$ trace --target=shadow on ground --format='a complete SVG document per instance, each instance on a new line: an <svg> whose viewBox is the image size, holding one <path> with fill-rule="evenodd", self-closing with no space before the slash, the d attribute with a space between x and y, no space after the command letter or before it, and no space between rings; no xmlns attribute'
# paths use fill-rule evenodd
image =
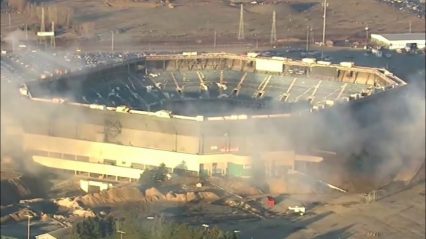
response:
<svg viewBox="0 0 426 239"><path fill-rule="evenodd" d="M345 239L349 238L353 235L349 230L352 226L353 225L348 225L350 226L343 227L339 229L332 230L322 234L315 237L313 238L316 239Z"/></svg>

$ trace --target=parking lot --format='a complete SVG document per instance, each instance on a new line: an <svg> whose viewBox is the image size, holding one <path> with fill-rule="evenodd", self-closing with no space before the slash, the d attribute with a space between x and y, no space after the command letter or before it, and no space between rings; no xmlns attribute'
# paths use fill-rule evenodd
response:
<svg viewBox="0 0 426 239"><path fill-rule="evenodd" d="M20 74L14 74L21 76L21 82L24 79L30 80L37 79L44 79L50 77L59 76L67 73L85 70L96 66L122 62L126 60L141 57L145 54L143 53L126 52L120 53L92 52L89 53L77 51L73 52L69 51L44 51L27 49L11 54L7 54L3 55L1 60L2 72L2 81L10 81L10 77L13 73L20 72Z"/></svg>
<svg viewBox="0 0 426 239"><path fill-rule="evenodd" d="M396 8L402 12L408 12L414 14L418 17L424 19L425 17L425 3L420 2L420 0L378 0L392 6Z"/></svg>

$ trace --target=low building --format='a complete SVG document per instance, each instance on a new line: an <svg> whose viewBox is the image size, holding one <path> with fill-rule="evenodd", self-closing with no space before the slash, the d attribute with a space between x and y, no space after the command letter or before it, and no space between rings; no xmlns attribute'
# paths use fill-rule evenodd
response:
<svg viewBox="0 0 426 239"><path fill-rule="evenodd" d="M68 228L61 228L54 231L53 231L36 236L34 237L37 239L62 239L71 238L72 234L72 228L70 227L66 227Z"/></svg>
<svg viewBox="0 0 426 239"><path fill-rule="evenodd" d="M425 33L400 33L396 34L371 34L371 41L384 46L390 49L401 49L406 47L407 45L412 44L416 44L417 48L421 49L425 48Z"/></svg>

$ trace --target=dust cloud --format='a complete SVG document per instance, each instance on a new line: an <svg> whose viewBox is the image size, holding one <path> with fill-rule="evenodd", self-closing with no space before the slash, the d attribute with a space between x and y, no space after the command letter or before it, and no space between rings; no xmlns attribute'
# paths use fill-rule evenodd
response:
<svg viewBox="0 0 426 239"><path fill-rule="evenodd" d="M38 45L29 43L26 39L25 32L17 30L8 34L4 39L6 44L12 50L12 54L18 59L25 59L25 64L18 69L11 69L2 66L1 97L1 160L2 164L12 165L17 170L33 175L40 175L42 169L33 163L29 156L22 151L22 144L20 132L23 130L23 121L31 122L35 116L48 116L54 112L48 109L40 109L35 107L24 97L19 94L19 87L29 82L36 80L47 66L53 66L57 69L65 69L73 71L82 69L83 65L72 62L66 61L64 57L58 57L53 54L71 56L75 53L71 50L61 50L57 51L43 50ZM2 65L4 59L8 56L2 55ZM83 114L79 117L86 117Z"/></svg>
<svg viewBox="0 0 426 239"><path fill-rule="evenodd" d="M425 92L424 83L425 73L423 69L408 77L410 83L406 86L375 95L365 100L346 107L337 107L301 120L301 127L297 127L293 134L296 145L300 150L309 150L314 148L336 152L340 160L345 161L346 172L335 172L345 175L353 175L352 181L356 181L357 175L361 178L367 176L377 186L389 183L390 180L409 180L425 161ZM399 178L404 173L407 178Z"/></svg>
<svg viewBox="0 0 426 239"><path fill-rule="evenodd" d="M424 70L409 76L410 84L401 88L378 94L350 105L338 106L317 113L304 113L282 122L254 122L239 129L235 126L236 130L244 131L248 135L253 135L260 132L269 136L268 140L252 142L251 154L256 158L262 153L262 148L267 148L272 145L279 147L284 145L289 148L295 148L297 153L306 154L319 150L335 151L345 170L333 172L341 177L342 181L348 175L354 176L351 180L356 180L356 176L365 176L374 181L377 186L381 185L398 176L404 170L409 174L423 163L425 159L425 103L424 82L425 74ZM1 111L2 123L1 127L3 140L3 132L7 132L9 126L2 122L12 122L17 125L23 119L30 121L33 115L42 113L39 109L35 109L22 103L23 99L17 94L18 90L16 85L2 82L2 107ZM64 61L52 56L52 52L37 51L32 53L15 51L14 54L24 57L28 54L35 54L36 56L30 64L37 65L50 64L54 61L56 65L72 70L81 68L83 66ZM5 39L12 45L24 39L22 32L14 32ZM321 172L321 168L316 168L314 172L306 172L315 175L326 175L327 171ZM16 73L9 72L8 78L19 78ZM2 154L9 151L2 144ZM59 54L74 54L70 51L63 51ZM33 171L35 167L26 167L28 171ZM87 115L80 115L79 118L85 118ZM255 170L254 175L261 175ZM10 117L9 121L2 120ZM49 115L49 111L42 114ZM222 127L217 131L224 131ZM15 157L16 161L22 157ZM22 75L23 71L17 74Z"/></svg>

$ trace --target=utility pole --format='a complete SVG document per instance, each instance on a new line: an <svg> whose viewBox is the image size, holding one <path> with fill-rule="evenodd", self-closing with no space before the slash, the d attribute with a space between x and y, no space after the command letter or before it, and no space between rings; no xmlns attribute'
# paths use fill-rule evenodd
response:
<svg viewBox="0 0 426 239"><path fill-rule="evenodd" d="M27 216L28 220L27 225L27 239L30 239L30 219L34 216L28 215Z"/></svg>
<svg viewBox="0 0 426 239"><path fill-rule="evenodd" d="M45 26L44 7L42 7L41 10L41 19L40 28L40 32L45 32ZM46 46L46 42L44 38L45 38L44 36L40 36L40 39L39 40L41 45L43 41L45 44L45 48Z"/></svg>
<svg viewBox="0 0 426 239"><path fill-rule="evenodd" d="M309 50L310 39L309 36L310 38L310 33L311 29L309 25L307 27L306 42L306 52L310 51Z"/></svg>
<svg viewBox="0 0 426 239"><path fill-rule="evenodd" d="M275 10L273 11L272 22L271 34L270 39L271 45L274 45L275 44L277 40L276 29L276 12Z"/></svg>
<svg viewBox="0 0 426 239"><path fill-rule="evenodd" d="M52 20L51 30L53 34L51 37L51 47L54 48L56 47L55 36L55 25L53 21Z"/></svg>
<svg viewBox="0 0 426 239"><path fill-rule="evenodd" d="M243 40L245 39L244 26L244 13L243 4L240 4L240 18L239 27L238 40Z"/></svg>
<svg viewBox="0 0 426 239"><path fill-rule="evenodd" d="M368 46L369 38L369 27L367 26L365 27L366 35L366 48Z"/></svg>
<svg viewBox="0 0 426 239"><path fill-rule="evenodd" d="M213 43L214 47L215 48L216 48L217 42L217 33L215 29L214 34L214 45Z"/></svg>
<svg viewBox="0 0 426 239"><path fill-rule="evenodd" d="M25 24L25 34L26 40L28 43L28 26L29 25Z"/></svg>
<svg viewBox="0 0 426 239"><path fill-rule="evenodd" d="M113 53L114 49L114 31L111 31L111 35L112 33L111 38L111 50Z"/></svg>
<svg viewBox="0 0 426 239"><path fill-rule="evenodd" d="M323 51L325 44L326 25L326 17L327 9L328 5L327 0L324 0L323 5L323 25L322 42L322 47L321 58L323 58Z"/></svg>
<svg viewBox="0 0 426 239"><path fill-rule="evenodd" d="M42 7L41 12L41 19L40 32L45 32L45 26L44 7Z"/></svg>
<svg viewBox="0 0 426 239"><path fill-rule="evenodd" d="M15 52L15 37L13 36L11 40L12 40L12 52Z"/></svg>

